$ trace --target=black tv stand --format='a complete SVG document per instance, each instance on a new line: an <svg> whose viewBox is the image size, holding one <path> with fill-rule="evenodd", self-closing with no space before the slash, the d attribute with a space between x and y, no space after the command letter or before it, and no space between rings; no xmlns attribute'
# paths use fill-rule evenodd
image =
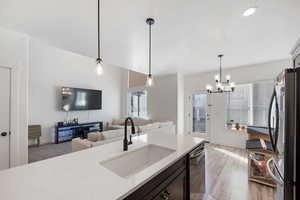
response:
<svg viewBox="0 0 300 200"><path fill-rule="evenodd" d="M55 127L55 142L56 144L64 142L70 141L74 138L80 137L81 138L87 138L88 133L98 131L103 131L103 122L91 122L87 123L82 123L59 126L57 124Z"/></svg>

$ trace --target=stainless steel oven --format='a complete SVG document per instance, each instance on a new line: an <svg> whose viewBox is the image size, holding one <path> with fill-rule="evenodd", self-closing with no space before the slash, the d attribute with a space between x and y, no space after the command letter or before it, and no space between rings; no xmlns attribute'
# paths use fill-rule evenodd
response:
<svg viewBox="0 0 300 200"><path fill-rule="evenodd" d="M200 200L204 199L205 191L205 147L204 143L198 147L191 152L190 155L190 194L191 200Z"/></svg>

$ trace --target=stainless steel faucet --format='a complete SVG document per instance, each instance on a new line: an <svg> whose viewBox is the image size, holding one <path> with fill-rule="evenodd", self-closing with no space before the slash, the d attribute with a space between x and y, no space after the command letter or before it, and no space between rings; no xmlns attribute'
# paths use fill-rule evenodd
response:
<svg viewBox="0 0 300 200"><path fill-rule="evenodd" d="M135 134L135 128L133 120L131 117L127 117L125 120L124 136L123 145L123 151L127 151L128 149L128 145L132 144L132 135ZM131 132L130 139L128 142L127 135L127 126L129 120L131 124Z"/></svg>

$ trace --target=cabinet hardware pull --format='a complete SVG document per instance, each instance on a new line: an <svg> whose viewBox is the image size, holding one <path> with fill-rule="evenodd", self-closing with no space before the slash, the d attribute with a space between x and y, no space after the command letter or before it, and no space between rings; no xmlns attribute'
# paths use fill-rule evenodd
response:
<svg viewBox="0 0 300 200"><path fill-rule="evenodd" d="M161 199L165 200L169 200L169 197L170 193L166 190L162 192L160 196Z"/></svg>

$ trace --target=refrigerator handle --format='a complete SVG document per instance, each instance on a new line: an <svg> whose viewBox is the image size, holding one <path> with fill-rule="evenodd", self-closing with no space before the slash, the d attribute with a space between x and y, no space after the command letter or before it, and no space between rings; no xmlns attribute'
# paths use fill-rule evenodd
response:
<svg viewBox="0 0 300 200"><path fill-rule="evenodd" d="M269 174L275 182L281 185L285 184L284 183L282 179L280 178L282 177L279 178L274 174L270 166L270 164L272 161L275 167L275 169L278 173L277 169L278 171L278 169L273 159L274 158L270 158L267 162L267 170Z"/></svg>
<svg viewBox="0 0 300 200"><path fill-rule="evenodd" d="M279 109L277 97L276 90L276 88L274 88L274 89L271 100L269 108L268 125L270 139L272 147L274 152L276 152L277 143L279 130ZM271 116L273 101L275 104L275 108L276 122L275 122L276 124L275 128L272 128L271 125ZM272 131L274 134L274 139L272 136ZM273 122L274 124L274 119Z"/></svg>
<svg viewBox="0 0 300 200"><path fill-rule="evenodd" d="M275 106L276 114L275 112L276 116L276 123L275 132L274 137L275 135L275 139L274 143L275 141L274 147L275 145L275 149L277 149L277 145L279 133L279 108L277 96L276 91L275 92ZM273 151L276 152L276 151L277 150Z"/></svg>
<svg viewBox="0 0 300 200"><path fill-rule="evenodd" d="M272 106L274 100L276 95L276 91L274 87L273 95L272 93L270 104L269 106L268 119L268 127L270 140L272 148L274 152L276 151L276 147L274 142L275 142L273 137L272 136L271 118Z"/></svg>

